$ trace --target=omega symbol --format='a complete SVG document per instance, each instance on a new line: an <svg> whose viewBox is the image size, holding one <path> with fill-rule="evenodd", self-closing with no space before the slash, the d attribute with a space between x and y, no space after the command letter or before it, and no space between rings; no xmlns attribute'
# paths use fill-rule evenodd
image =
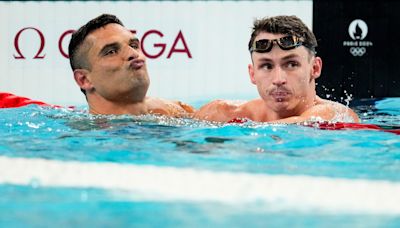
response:
<svg viewBox="0 0 400 228"><path fill-rule="evenodd" d="M40 38L40 46L38 51L34 57L32 58L35 59L42 59L45 57L45 53L44 55L41 55L45 45L45 40L44 36L41 31L33 27L28 27L21 29L16 35L14 41L14 46L17 53L17 55L14 54L14 58L17 59L25 59L25 57L22 53L19 46L19 42L20 36L25 30L29 30L30 29L36 31Z"/></svg>

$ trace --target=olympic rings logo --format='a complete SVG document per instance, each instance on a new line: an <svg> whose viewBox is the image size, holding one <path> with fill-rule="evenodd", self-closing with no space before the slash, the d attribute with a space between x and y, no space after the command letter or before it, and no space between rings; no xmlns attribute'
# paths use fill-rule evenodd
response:
<svg viewBox="0 0 400 228"><path fill-rule="evenodd" d="M354 56L363 56L366 52L366 48L364 47L351 47L350 49L350 53Z"/></svg>

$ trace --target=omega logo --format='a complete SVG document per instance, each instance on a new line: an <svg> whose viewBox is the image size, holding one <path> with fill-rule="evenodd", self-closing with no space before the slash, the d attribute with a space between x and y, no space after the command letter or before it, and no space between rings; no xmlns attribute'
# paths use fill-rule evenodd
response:
<svg viewBox="0 0 400 228"><path fill-rule="evenodd" d="M155 54L151 54L147 51L145 50L144 45L145 44L148 37L153 34L158 36L162 38L164 35L163 33L157 30L150 30L146 32L145 32L141 40L141 48L145 56L149 58L154 59L160 57L165 52L167 45L166 43L155 43L154 42L153 47L158 48L160 48L159 52ZM175 38L175 39L167 56L168 60L172 55L174 53L186 53L188 57L188 58L192 58L192 56L186 42L182 32L180 31L179 31ZM183 49L178 49L177 46L180 41L183 45ZM136 34L136 31L132 31L132 32Z"/></svg>
<svg viewBox="0 0 400 228"><path fill-rule="evenodd" d="M41 55L45 45L45 39L43 33L39 30L35 28L31 27L28 27L21 29L16 35L14 39L14 45L16 52L17 50L17 55L14 54L14 58L17 59L25 59L25 57L22 53L19 46L19 42L20 36L22 33L23 32L30 29L34 30L39 35L40 39L40 45L39 49L33 59L42 59L46 56L45 55Z"/></svg>
<svg viewBox="0 0 400 228"><path fill-rule="evenodd" d="M145 32L142 37L141 42L141 48L143 53L146 57L152 59L160 58L168 49L168 53L166 57L167 59L171 58L173 54L177 53L186 54L187 58L191 59L192 55L183 34L181 30L177 33L172 44L169 49L166 48L168 47L167 43L157 43L155 42L151 44L155 48L156 52L145 49L146 40L152 37L163 38L164 34L160 31L152 29ZM27 59L21 50L20 45L21 34L28 30L32 30L36 33L39 38L40 45L36 53L31 59L43 59L47 56L43 51L47 42L43 33L40 29L33 27L25 27L18 31L14 38L14 45L16 53L13 55L14 59ZM61 34L58 40L58 49L61 55L65 58L69 58L68 51L64 50L63 45L62 45L67 36L70 36L75 30L67 30ZM131 30L132 33L136 34L136 30ZM177 47L181 45L181 48Z"/></svg>

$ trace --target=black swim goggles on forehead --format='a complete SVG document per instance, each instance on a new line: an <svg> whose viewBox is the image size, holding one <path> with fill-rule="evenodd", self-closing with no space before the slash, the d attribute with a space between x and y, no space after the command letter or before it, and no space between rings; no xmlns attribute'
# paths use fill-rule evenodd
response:
<svg viewBox="0 0 400 228"><path fill-rule="evenodd" d="M296 36L287 36L277 39L270 40L268 39L263 39L255 41L253 43L249 50L251 54L253 52L265 53L271 51L274 43L275 41L279 47L283 50L288 50L293 49L299 46L304 45L303 41L298 37Z"/></svg>

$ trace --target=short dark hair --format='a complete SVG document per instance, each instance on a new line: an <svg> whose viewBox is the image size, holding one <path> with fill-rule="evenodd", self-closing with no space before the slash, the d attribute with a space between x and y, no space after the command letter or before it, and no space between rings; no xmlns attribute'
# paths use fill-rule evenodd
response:
<svg viewBox="0 0 400 228"><path fill-rule="evenodd" d="M80 50L85 39L90 33L106 25L111 23L115 23L123 26L123 24L115 15L107 14L103 14L91 20L77 30L73 33L68 47L70 64L73 71L76 69L90 69L91 66L87 59L87 53ZM81 90L86 96L86 92L82 89Z"/></svg>
<svg viewBox="0 0 400 228"><path fill-rule="evenodd" d="M256 36L262 32L266 32L276 34L293 35L303 39L303 43L305 47L309 49L311 53L315 54L315 49L317 46L317 41L313 33L298 17L294 16L277 16L273 17L266 17L261 19L255 20L253 25L251 37L248 45L249 51L252 46Z"/></svg>
<svg viewBox="0 0 400 228"><path fill-rule="evenodd" d="M85 39L90 33L99 28L103 27L108 24L113 23L119 24L123 26L123 24L116 16L108 14L103 14L91 20L77 30L73 33L68 48L71 68L73 70L81 68L86 68L89 66L85 66L87 61L83 58L85 57L78 52Z"/></svg>

